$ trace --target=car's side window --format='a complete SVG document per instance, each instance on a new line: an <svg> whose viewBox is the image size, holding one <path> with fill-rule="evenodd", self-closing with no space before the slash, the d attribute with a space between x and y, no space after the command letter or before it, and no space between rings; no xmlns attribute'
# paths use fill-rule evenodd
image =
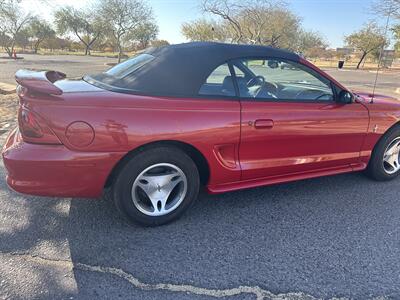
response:
<svg viewBox="0 0 400 300"><path fill-rule="evenodd" d="M199 95L218 96L235 96L235 90L233 80L233 78L231 74L230 69L227 63L225 63L216 68L208 77L205 83L200 87Z"/></svg>
<svg viewBox="0 0 400 300"><path fill-rule="evenodd" d="M298 101L330 101L334 100L334 94L330 82L308 67L295 62L277 59L240 59L233 62L236 74L238 69L242 72L236 77L239 88L240 97L269 100Z"/></svg>
<svg viewBox="0 0 400 300"><path fill-rule="evenodd" d="M237 66L233 66L236 78L237 77L244 78L245 76L245 75Z"/></svg>

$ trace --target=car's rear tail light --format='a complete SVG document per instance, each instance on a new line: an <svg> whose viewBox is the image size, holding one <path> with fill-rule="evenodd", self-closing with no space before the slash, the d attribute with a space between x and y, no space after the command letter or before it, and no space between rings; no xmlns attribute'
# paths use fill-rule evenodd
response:
<svg viewBox="0 0 400 300"><path fill-rule="evenodd" d="M26 109L22 109L21 108L19 121L20 129L24 136L31 138L40 138L44 135L41 128L36 120L35 116L33 113Z"/></svg>
<svg viewBox="0 0 400 300"><path fill-rule="evenodd" d="M60 140L57 137L47 125L42 118L33 112L28 109L24 107L20 107L18 117L18 121L19 127L23 140L30 143L41 144L61 144Z"/></svg>

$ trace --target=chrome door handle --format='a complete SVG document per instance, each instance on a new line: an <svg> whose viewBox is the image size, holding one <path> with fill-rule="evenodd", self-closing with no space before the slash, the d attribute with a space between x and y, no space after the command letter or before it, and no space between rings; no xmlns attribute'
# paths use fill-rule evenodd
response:
<svg viewBox="0 0 400 300"><path fill-rule="evenodd" d="M268 129L273 128L274 124L273 120L269 119L259 119L254 122L254 127L257 129Z"/></svg>

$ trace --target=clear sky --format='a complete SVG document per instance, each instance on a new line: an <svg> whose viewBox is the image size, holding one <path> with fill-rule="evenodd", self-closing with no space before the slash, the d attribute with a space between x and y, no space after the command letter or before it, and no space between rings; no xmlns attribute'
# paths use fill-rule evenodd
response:
<svg viewBox="0 0 400 300"><path fill-rule="evenodd" d="M294 12L302 18L303 25L306 29L318 31L322 34L331 47L334 48L343 46L343 37L358 29L366 22L370 20L374 20L383 25L385 20L376 16L370 12L370 7L374 0L288 0L289 6ZM185 40L180 31L180 27L182 23L196 19L203 16L199 8L199 4L200 0L147 0L146 2L152 7L156 16L160 30L159 38L167 40L172 43L184 42ZM64 5L71 5L80 7L91 2L91 0L22 0L26 8L31 10L44 18L51 20L51 11L56 7Z"/></svg>

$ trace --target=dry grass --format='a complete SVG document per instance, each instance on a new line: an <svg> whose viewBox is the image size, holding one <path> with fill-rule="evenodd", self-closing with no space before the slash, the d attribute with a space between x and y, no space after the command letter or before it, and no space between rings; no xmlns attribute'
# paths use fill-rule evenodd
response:
<svg viewBox="0 0 400 300"><path fill-rule="evenodd" d="M60 50L53 51L42 50L38 51L39 56L40 55L70 55L85 56L85 53L82 51L76 51L78 52L70 51L72 52L66 51L58 51ZM118 57L118 53L112 52L103 52L91 51L91 55L89 56L98 57L116 58ZM123 54L127 56L127 57L131 57L135 54L133 53L128 52Z"/></svg>
<svg viewBox="0 0 400 300"><path fill-rule="evenodd" d="M14 127L16 126L18 104L18 99L16 95L17 94L10 94L8 95L0 95L0 134L2 134L8 131Z"/></svg>
<svg viewBox="0 0 400 300"><path fill-rule="evenodd" d="M318 60L312 60L310 61L319 67L337 67L338 65L338 61L337 59L331 60L322 60L316 59ZM355 69L358 63L358 61L346 61L344 65L344 68L350 68ZM377 68L377 63L367 62L363 65L361 65L361 68L364 69L370 69Z"/></svg>
<svg viewBox="0 0 400 300"><path fill-rule="evenodd" d="M312 63L321 68L337 68L338 66L338 59L330 60L322 60L316 59L318 60L310 60ZM361 71L362 70L376 70L378 66L378 63L374 62L366 62L360 66ZM358 60L349 60L351 61L346 61L344 65L344 69L356 69L357 63L358 65ZM395 63L390 69L398 70L399 68Z"/></svg>
<svg viewBox="0 0 400 300"><path fill-rule="evenodd" d="M83 51L70 51L57 49L52 51L53 50L47 49L39 49L37 54L40 55L68 55L85 56L85 52ZM91 50L91 56L97 57L118 58L118 52L107 52ZM33 51L29 50L24 50L20 48L16 48L17 55L22 57L24 53L29 54L34 54ZM132 51L126 51L128 52L123 52L123 57L127 58L132 56L136 54L138 52ZM7 57L8 57L7 53L3 50L5 49L0 49L0 56Z"/></svg>

